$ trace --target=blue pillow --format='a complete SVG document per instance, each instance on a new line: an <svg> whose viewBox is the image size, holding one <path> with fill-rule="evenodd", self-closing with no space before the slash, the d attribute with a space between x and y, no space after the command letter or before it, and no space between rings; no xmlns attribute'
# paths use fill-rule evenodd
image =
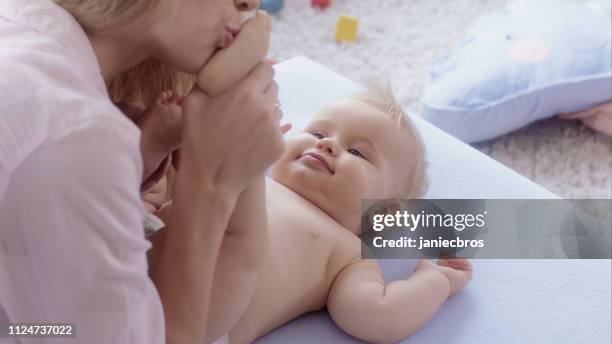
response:
<svg viewBox="0 0 612 344"><path fill-rule="evenodd" d="M517 129L537 120L552 116L557 113L582 110L612 99L612 63L611 48L612 12L610 0L599 0L588 2L577 2L569 0L520 0L508 5L504 10L480 19L461 42L447 55L436 60L430 68L430 81L423 98L422 117L465 142L475 142L490 139Z"/></svg>

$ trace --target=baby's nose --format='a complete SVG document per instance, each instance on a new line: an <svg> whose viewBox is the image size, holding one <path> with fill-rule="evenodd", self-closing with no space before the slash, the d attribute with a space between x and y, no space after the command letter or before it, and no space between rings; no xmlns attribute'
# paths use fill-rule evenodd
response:
<svg viewBox="0 0 612 344"><path fill-rule="evenodd" d="M323 138L317 141L317 148L328 153L329 154L333 156L337 156L338 150L333 140L329 138Z"/></svg>

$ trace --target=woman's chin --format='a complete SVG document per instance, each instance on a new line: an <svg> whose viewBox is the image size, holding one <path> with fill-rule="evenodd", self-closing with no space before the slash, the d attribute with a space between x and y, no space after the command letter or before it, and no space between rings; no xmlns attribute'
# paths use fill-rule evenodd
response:
<svg viewBox="0 0 612 344"><path fill-rule="evenodd" d="M181 72L194 75L199 73L203 68L210 60L216 51L212 50L208 50L202 53L197 53L193 52L188 56L173 56L165 59L163 58L158 58L163 61L164 61L173 68ZM199 56L199 58L194 58L195 56Z"/></svg>

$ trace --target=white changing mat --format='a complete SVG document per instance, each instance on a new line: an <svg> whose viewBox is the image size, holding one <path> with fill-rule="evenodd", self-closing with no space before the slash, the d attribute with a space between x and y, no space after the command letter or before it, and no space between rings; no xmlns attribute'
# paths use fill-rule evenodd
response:
<svg viewBox="0 0 612 344"><path fill-rule="evenodd" d="M472 260L475 271L473 280L464 291L447 301L428 325L401 343L548 343L552 344L587 343L610 344L610 293L611 269L610 260ZM413 118L427 146L428 172L431 185L425 198L504 198L509 199L558 198L553 194L419 118ZM280 87L280 98L285 114L284 120L293 123L294 128L288 135L297 132L322 105L338 97L359 90L358 85L306 58L297 57L276 65L276 79ZM341 331L324 311L304 315L257 340L257 344L344 343L362 343ZM414 270L415 261L397 261L385 260L380 262L387 280L406 277Z"/></svg>

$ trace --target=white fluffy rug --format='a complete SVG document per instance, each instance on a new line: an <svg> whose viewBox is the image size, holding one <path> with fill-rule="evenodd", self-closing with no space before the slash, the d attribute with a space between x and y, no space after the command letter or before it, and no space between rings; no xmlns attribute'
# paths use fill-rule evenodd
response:
<svg viewBox="0 0 612 344"><path fill-rule="evenodd" d="M351 79L359 82L370 76L385 76L393 82L396 95L407 110L416 114L419 109L419 99L427 79L427 67L434 59L452 47L463 35L473 21L483 15L501 8L506 1L497 0L332 0L332 5L325 10L311 9L310 0L285 0L285 6L281 12L274 16L270 56L280 61L298 55L306 56ZM612 198L612 140L589 130L576 123L562 122L552 119L540 122L501 138L476 145L478 149L550 190L565 198ZM337 43L334 39L335 22L342 13L357 16L360 20L358 39L355 43Z"/></svg>

